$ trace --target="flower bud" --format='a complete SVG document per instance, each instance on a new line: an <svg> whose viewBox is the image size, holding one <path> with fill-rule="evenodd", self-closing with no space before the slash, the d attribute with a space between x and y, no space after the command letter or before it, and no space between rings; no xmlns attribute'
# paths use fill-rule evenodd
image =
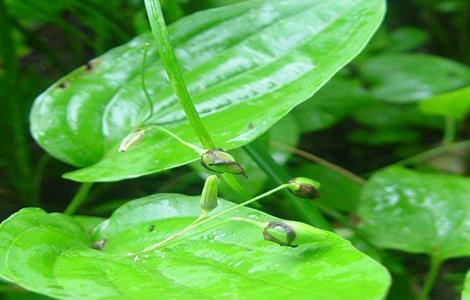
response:
<svg viewBox="0 0 470 300"><path fill-rule="evenodd" d="M303 177L300 177L292 179L288 182L292 185L289 186L289 190L294 194L298 196L303 198L314 199L318 198L320 195L318 188L319 189L321 184L317 182L308 178Z"/></svg>
<svg viewBox="0 0 470 300"><path fill-rule="evenodd" d="M280 221L275 221L269 222L267 226L264 228L263 235L265 240L274 242L282 246L289 246L294 247L305 243L326 241L325 240L330 237L330 233L326 231L313 227L304 223L293 221L282 220Z"/></svg>
<svg viewBox="0 0 470 300"><path fill-rule="evenodd" d="M222 173L241 174L246 176L245 171L241 165L234 159L234 157L229 154L221 149L214 149L206 152L201 156L200 162L202 166L211 171L217 173Z"/></svg>
<svg viewBox="0 0 470 300"><path fill-rule="evenodd" d="M129 134L122 140L120 145L119 148L119 152L124 152L130 149L139 143L143 138L145 134L145 130L143 129L138 129L133 131Z"/></svg>
<svg viewBox="0 0 470 300"><path fill-rule="evenodd" d="M215 175L211 175L206 179L201 196L200 201L200 206L203 211L208 212L212 211L214 209L218 206L218 185L217 176Z"/></svg>

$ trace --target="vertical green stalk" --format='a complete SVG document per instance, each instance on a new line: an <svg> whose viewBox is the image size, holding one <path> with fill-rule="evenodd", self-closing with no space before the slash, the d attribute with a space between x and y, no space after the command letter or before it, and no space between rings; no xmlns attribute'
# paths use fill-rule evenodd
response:
<svg viewBox="0 0 470 300"><path fill-rule="evenodd" d="M0 96L3 100L5 112L4 116L0 121L3 128L1 138L2 150L7 158L7 166L11 185L15 187L25 205L39 206L38 192L34 185L32 164L31 160L26 127L26 112L22 106L23 102L20 94L18 61L16 55L15 45L12 36L12 30L7 9L4 0L0 0L0 56L3 62L5 73L1 81Z"/></svg>
<svg viewBox="0 0 470 300"><path fill-rule="evenodd" d="M260 142L256 141L250 144L243 147L243 148L247 153L258 165L275 183L280 185L287 182L291 179L285 170L278 165ZM285 194L293 211L302 221L326 230L331 230L331 226L317 209L311 201L297 197L288 191L284 191Z"/></svg>
<svg viewBox="0 0 470 300"><path fill-rule="evenodd" d="M215 148L215 145L210 136L208 131L202 121L194 105L188 90L186 84L169 39L168 33L159 0L145 0L145 4L152 31L156 41L156 45L159 52L162 63L170 79L170 85L178 98L189 121L192 127L199 138L204 148L209 149Z"/></svg>
<svg viewBox="0 0 470 300"><path fill-rule="evenodd" d="M454 117L446 117L445 129L444 133L443 144L445 145L449 145L455 142L456 137L457 133L457 123Z"/></svg>
<svg viewBox="0 0 470 300"><path fill-rule="evenodd" d="M79 189L72 200L64 211L64 214L69 215L73 215L85 201L87 197L89 192L93 185L93 183L83 183L80 187Z"/></svg>
<svg viewBox="0 0 470 300"><path fill-rule="evenodd" d="M430 259L430 268L425 280L423 287L419 295L418 296L417 300L427 300L438 275L440 268L442 264L442 260L437 256L436 255L432 255Z"/></svg>

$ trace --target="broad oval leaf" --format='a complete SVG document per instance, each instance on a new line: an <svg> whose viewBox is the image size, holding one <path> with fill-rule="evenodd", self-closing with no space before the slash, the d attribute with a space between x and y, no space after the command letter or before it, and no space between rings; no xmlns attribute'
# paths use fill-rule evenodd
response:
<svg viewBox="0 0 470 300"><path fill-rule="evenodd" d="M415 253L426 253L437 257L442 260L455 257L470 256L470 250L470 179L456 176L420 173L400 167L391 167L374 175L368 183L363 191L358 213L362 221L360 227L369 238L371 242L380 247L405 251Z"/></svg>
<svg viewBox="0 0 470 300"><path fill-rule="evenodd" d="M175 194L160 194L132 201L115 211L111 218L99 225L91 237L74 219L60 214L48 214L38 209L23 209L2 223L0 230L0 275L28 289L60 299L152 299L271 299L378 300L384 298L390 279L385 268L357 250L347 241L332 233L331 239L325 242L304 244L296 248L284 247L263 240L261 230L251 225L229 222L216 228L210 223L204 225L206 230L199 229L187 235L187 240L181 240L150 253L133 256L128 255L155 243L192 221L200 213L199 198ZM249 208L244 208L234 211L234 215L266 220L274 220L271 216ZM220 199L219 209L225 209L235 204ZM95 241L101 241L102 250L97 250L90 247ZM218 218L215 223L224 222Z"/></svg>
<svg viewBox="0 0 470 300"><path fill-rule="evenodd" d="M398 103L404 103L420 101L438 94L460 88L470 84L470 68L462 64L440 57L422 54L387 54L377 56L368 60L361 66L360 71L361 75L369 83L372 94L379 99L386 101Z"/></svg>
<svg viewBox="0 0 470 300"><path fill-rule="evenodd" d="M217 145L227 150L238 147L251 141L264 132L297 105L310 97L340 69L361 51L382 20L385 6L384 0L254 0L195 14L179 21L170 27L171 39L196 105ZM144 175L181 165L197 159L197 155L158 130L149 131L141 144L125 153L118 153L117 145L121 139L143 123L149 111L140 82L141 64L145 43L153 41L150 34L144 34L125 45L110 51L61 79L36 99L31 116L31 129L34 137L43 148L53 156L83 169L67 174L67 178L80 181L112 181ZM152 45L149 50L149 63L144 71L155 114L147 123L163 125L190 142L198 142L168 84L165 73Z"/></svg>

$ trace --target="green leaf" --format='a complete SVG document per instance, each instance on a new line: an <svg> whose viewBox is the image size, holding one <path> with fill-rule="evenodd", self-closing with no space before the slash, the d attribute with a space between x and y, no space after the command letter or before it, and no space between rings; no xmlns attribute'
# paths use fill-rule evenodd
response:
<svg viewBox="0 0 470 300"><path fill-rule="evenodd" d="M430 116L423 113L417 108L415 104L396 104L390 103L378 102L363 109L361 109L354 113L354 118L360 123L370 127L393 128L401 128L413 126L414 127L429 127L434 129L438 129L442 127L442 119L435 116Z"/></svg>
<svg viewBox="0 0 470 300"><path fill-rule="evenodd" d="M468 272L466 276L464 288L462 295L462 300L470 300L470 272Z"/></svg>
<svg viewBox="0 0 470 300"><path fill-rule="evenodd" d="M382 20L385 5L383 0L343 0L337 1L305 0L255 0L203 12L185 18L170 26L170 36L197 108L217 145L227 150L246 144L262 134L297 105L309 98L339 70L361 51ZM117 146L122 139L134 129L142 125L148 113L148 106L141 88L140 75L144 44L153 40L150 34L146 34L97 58L63 78L37 98L31 114L31 130L35 139L49 153L59 159L84 169L67 174L66 178L81 181L111 181L141 176L182 165L197 159L197 155L158 130L150 130L139 145L125 153L118 153ZM147 85L156 113L148 123L164 126L190 142L198 142L170 88L154 47L149 48L149 63L145 71Z"/></svg>
<svg viewBox="0 0 470 300"><path fill-rule="evenodd" d="M385 101L400 103L415 102L431 97L435 95L465 86L470 84L470 69L466 66L447 59L435 56L420 54L388 54L374 57L368 60L361 66L360 71L362 77L367 81L374 96Z"/></svg>
<svg viewBox="0 0 470 300"><path fill-rule="evenodd" d="M354 212L358 206L360 193L362 188L361 184L358 183L343 175L322 166L315 164L304 164L297 168L291 173L297 177L306 177L314 179L321 182L320 197L317 201L323 204L341 211L350 212Z"/></svg>
<svg viewBox="0 0 470 300"><path fill-rule="evenodd" d="M325 129L330 127L343 118L351 114L357 109L365 107L373 101L359 81L341 78L333 78L326 86L310 99L296 108L293 112L300 125L303 132L315 131Z"/></svg>
<svg viewBox="0 0 470 300"><path fill-rule="evenodd" d="M450 258L470 255L470 223L468 217L470 213L470 202L468 198L470 191L470 179L456 176L420 173L400 167L391 167L374 175L363 190L359 210L359 215L363 221L360 226L369 238L371 242L380 247L405 251L415 253L424 253L432 255L442 260Z"/></svg>
<svg viewBox="0 0 470 300"><path fill-rule="evenodd" d="M422 112L429 114L436 115L441 115L447 117L452 117L461 120L465 118L470 111L470 87L469 87L438 95L420 103L419 106Z"/></svg>
<svg viewBox="0 0 470 300"><path fill-rule="evenodd" d="M424 45L429 41L429 33L419 28L413 27L402 27L390 33L389 47L386 49L389 51L400 52L411 51Z"/></svg>
<svg viewBox="0 0 470 300"><path fill-rule="evenodd" d="M186 240L181 240L150 253L133 256L128 255L155 243L192 221L200 213L199 198L175 194L160 194L133 201L120 208L107 220L97 227L93 236L88 235L79 224L69 217L57 214L48 214L38 209L23 209L1 224L0 231L0 275L28 289L60 299L161 299L293 299L364 300L383 299L390 282L389 276L385 268L357 250L347 241L332 233L326 242L304 244L296 248L284 247L264 240L260 229L248 224L233 222L211 229L214 223L208 223L206 230L198 235L189 234ZM261 220L274 220L272 216L247 208L242 208L234 214ZM90 245L97 240L107 240L102 250L91 249ZM232 203L222 200L218 209L227 209Z"/></svg>

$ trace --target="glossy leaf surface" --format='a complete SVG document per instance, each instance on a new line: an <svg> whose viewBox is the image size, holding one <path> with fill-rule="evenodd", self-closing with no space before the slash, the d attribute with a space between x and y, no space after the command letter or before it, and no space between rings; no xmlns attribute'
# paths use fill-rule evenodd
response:
<svg viewBox="0 0 470 300"><path fill-rule="evenodd" d="M346 0L332 1L310 0L254 0L189 16L170 26L171 39L196 105L217 145L227 150L248 143L264 132L297 105L309 98L341 68L360 52L382 20L385 5L383 0ZM146 34L93 60L60 80L37 99L31 114L32 133L41 146L54 157L84 169L67 174L67 178L80 181L110 181L141 176L188 163L197 159L197 155L158 130L149 130L141 144L125 153L117 153L117 144L134 129L142 125L149 111L141 86L140 75L144 44L153 40L150 34ZM198 142L168 84L166 76L152 45L149 50L149 61L145 71L146 81L156 114L147 123L164 126L190 142Z"/></svg>
<svg viewBox="0 0 470 300"><path fill-rule="evenodd" d="M199 198L173 194L160 194L133 201L118 209L110 218L99 225L91 237L73 218L57 214L48 214L38 209L23 209L4 222L0 228L0 275L28 289L62 299L222 299L321 299L378 300L383 298L389 284L389 275L382 266L357 250L347 241L332 233L325 242L307 243L296 248L284 247L263 240L261 230L251 225L232 222L210 229L215 223L208 223L205 231L195 230L200 234L189 234L187 240L175 242L150 253L129 257L129 253L138 251L161 240L199 215ZM262 220L273 220L272 216L247 208L233 212L238 215ZM91 249L90 245L97 241L106 241L102 250ZM222 200L218 209L225 209L233 204ZM221 218L212 222L219 223Z"/></svg>
<svg viewBox="0 0 470 300"><path fill-rule="evenodd" d="M374 96L385 101L400 103L413 102L419 101L441 93L453 90L470 84L470 68L466 66L444 58L429 55L419 54L389 54L374 57L368 60L361 66L360 71L363 78L367 81Z"/></svg>
<svg viewBox="0 0 470 300"><path fill-rule="evenodd" d="M399 167L392 167L374 175L363 191L358 214L362 220L361 227L373 243L380 247L410 252L431 254L443 260L449 258L466 256L470 255L470 179L456 176L420 173Z"/></svg>

